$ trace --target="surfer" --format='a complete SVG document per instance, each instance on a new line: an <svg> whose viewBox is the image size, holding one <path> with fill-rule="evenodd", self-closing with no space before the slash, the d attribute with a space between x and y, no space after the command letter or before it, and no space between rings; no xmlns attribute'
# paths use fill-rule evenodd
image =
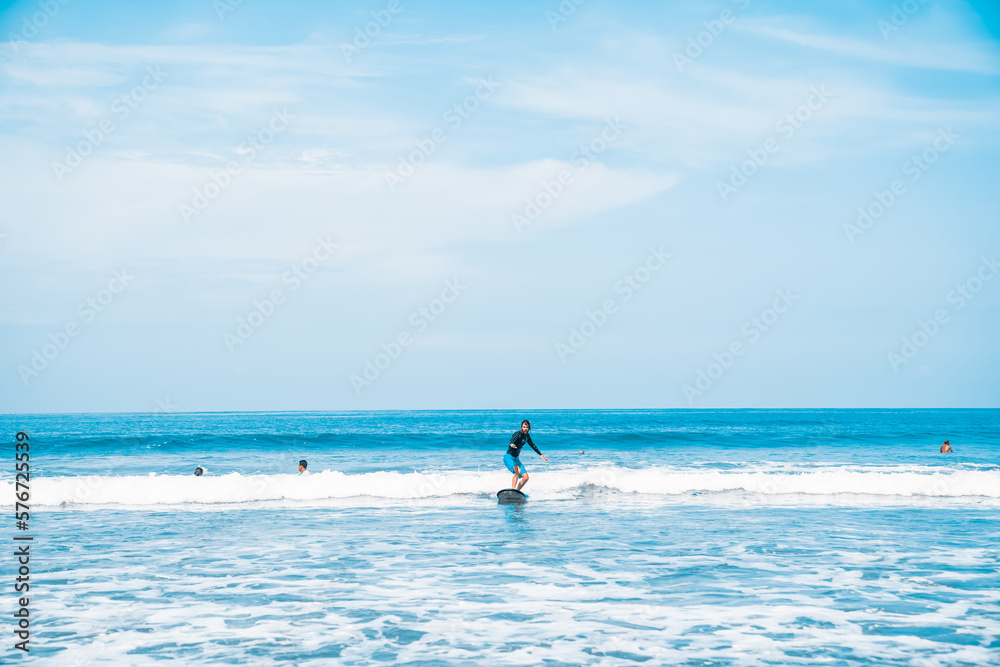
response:
<svg viewBox="0 0 1000 667"><path fill-rule="evenodd" d="M527 419L521 422L521 429L515 432L511 437L508 449L504 456L504 464L513 475L511 488L519 490L527 483L529 476L525 467L518 458L525 443L529 445L544 461L548 461L547 457L541 453L530 437L530 423Z"/></svg>
<svg viewBox="0 0 1000 667"><path fill-rule="evenodd" d="M303 459L299 461L298 466L299 473L302 475L307 475L309 474L307 470L308 465L307 461Z"/></svg>
<svg viewBox="0 0 1000 667"><path fill-rule="evenodd" d="M201 467L196 467L194 474L197 476L203 476L205 470Z"/></svg>
<svg viewBox="0 0 1000 667"><path fill-rule="evenodd" d="M952 447L949 442L949 440L945 440L939 449L940 453L953 453Z"/></svg>

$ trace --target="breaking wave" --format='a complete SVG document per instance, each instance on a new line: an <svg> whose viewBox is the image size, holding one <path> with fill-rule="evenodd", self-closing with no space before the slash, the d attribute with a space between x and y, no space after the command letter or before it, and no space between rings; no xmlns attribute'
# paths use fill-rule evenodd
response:
<svg viewBox="0 0 1000 667"><path fill-rule="evenodd" d="M505 472L454 471L437 473L376 472L355 474L327 471L307 475L247 475L236 473L200 477L169 475L125 476L69 476L32 479L32 505L37 506L236 504L269 501L318 501L366 497L408 501L466 495L489 497L510 484L510 475ZM547 470L535 475L527 489L533 499L548 500L571 499L592 491L653 496L671 496L739 493L763 496L816 496L857 495L904 498L928 497L943 498L1000 498L1000 470L895 471L885 468L870 470L833 467L796 471L715 471L672 469L659 467L640 469L607 467L598 469Z"/></svg>

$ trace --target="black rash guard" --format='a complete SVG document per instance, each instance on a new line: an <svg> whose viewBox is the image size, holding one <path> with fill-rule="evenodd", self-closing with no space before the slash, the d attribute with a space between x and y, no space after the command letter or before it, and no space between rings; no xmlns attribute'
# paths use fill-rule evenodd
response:
<svg viewBox="0 0 1000 667"><path fill-rule="evenodd" d="M542 454L535 444L533 442L530 435L519 430L514 433L511 437L507 452L509 454L516 459L520 453L526 442L536 453L540 455Z"/></svg>

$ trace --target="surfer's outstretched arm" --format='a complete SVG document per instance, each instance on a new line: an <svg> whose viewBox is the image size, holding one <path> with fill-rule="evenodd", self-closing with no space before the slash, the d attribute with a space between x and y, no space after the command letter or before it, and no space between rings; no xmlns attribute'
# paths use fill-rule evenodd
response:
<svg viewBox="0 0 1000 667"><path fill-rule="evenodd" d="M548 460L546 456L541 452L532 440L529 434L525 434L526 441L535 452L540 455L543 460L547 462Z"/></svg>

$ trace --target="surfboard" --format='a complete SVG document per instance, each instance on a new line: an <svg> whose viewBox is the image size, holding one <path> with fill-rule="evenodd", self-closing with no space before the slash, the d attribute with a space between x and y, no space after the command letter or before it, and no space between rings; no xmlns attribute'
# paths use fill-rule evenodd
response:
<svg viewBox="0 0 1000 667"><path fill-rule="evenodd" d="M509 489L503 489L497 492L498 504L520 504L525 503L529 496L518 490L507 488Z"/></svg>

